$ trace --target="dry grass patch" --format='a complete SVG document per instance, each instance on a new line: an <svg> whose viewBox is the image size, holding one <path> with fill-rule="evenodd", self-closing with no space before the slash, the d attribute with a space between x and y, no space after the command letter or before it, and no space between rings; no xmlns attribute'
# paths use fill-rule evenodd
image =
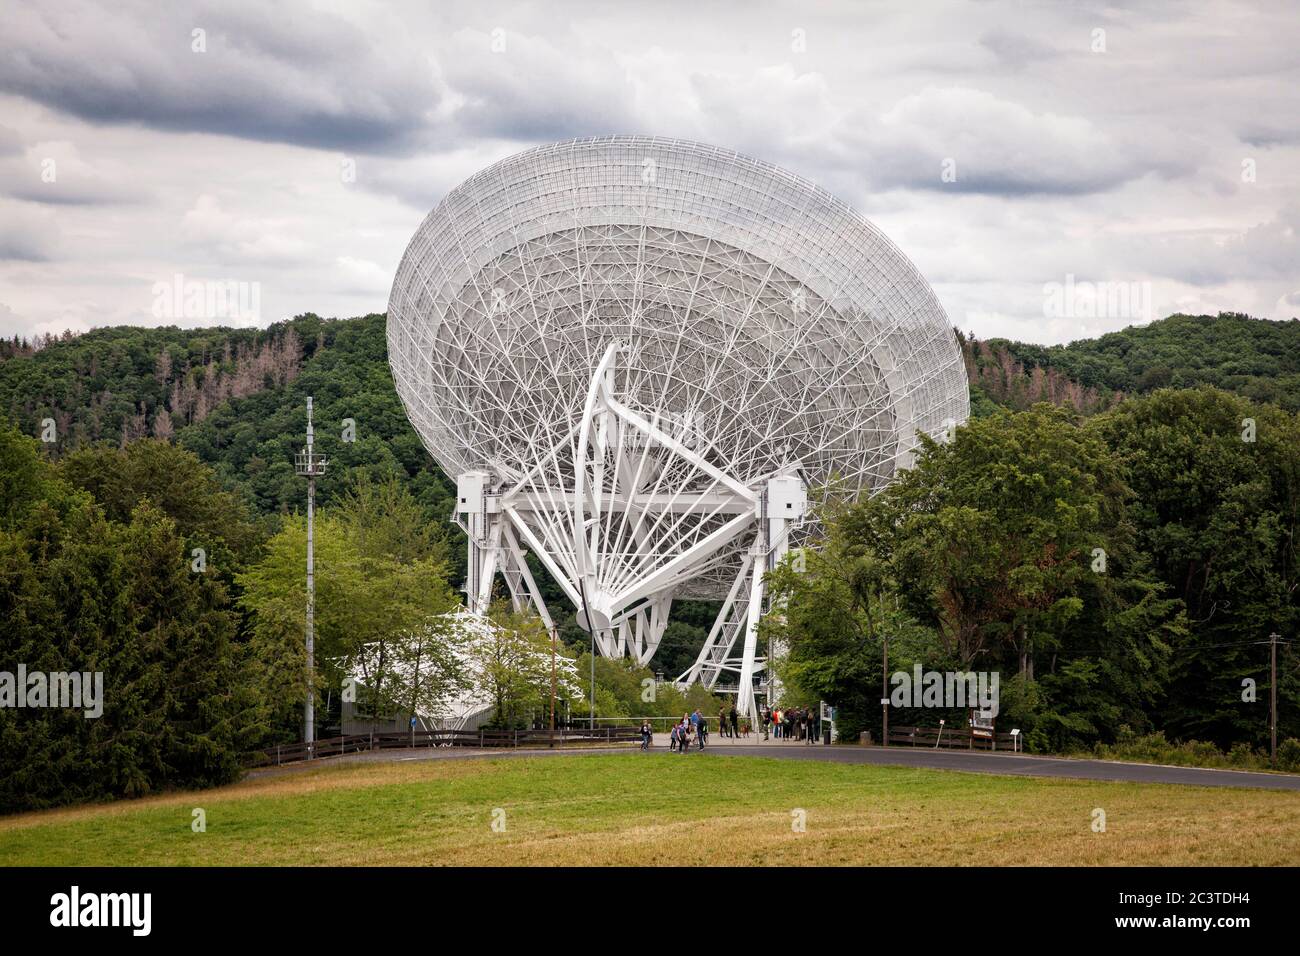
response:
<svg viewBox="0 0 1300 956"><path fill-rule="evenodd" d="M1300 794L1291 792L1009 777L902 768L754 758L631 754L368 763L324 766L209 791L0 820L0 859L13 864L604 865L904 864L1267 865L1300 863ZM192 834L190 810L205 808L208 832ZM1106 833L1092 832L1092 810L1106 810ZM806 830L796 832L794 810L806 811Z"/></svg>

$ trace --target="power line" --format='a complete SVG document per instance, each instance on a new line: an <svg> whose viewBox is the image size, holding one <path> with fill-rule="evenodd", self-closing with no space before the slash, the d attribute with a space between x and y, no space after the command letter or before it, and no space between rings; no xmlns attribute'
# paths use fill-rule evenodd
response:
<svg viewBox="0 0 1300 956"><path fill-rule="evenodd" d="M1219 649L1233 647L1258 646L1266 646L1274 643L1268 640L1256 640L1252 641L1231 642L1209 645L1198 645L1172 649L1178 652L1185 652L1190 653L1204 650ZM1276 644L1294 645L1296 641L1278 640Z"/></svg>

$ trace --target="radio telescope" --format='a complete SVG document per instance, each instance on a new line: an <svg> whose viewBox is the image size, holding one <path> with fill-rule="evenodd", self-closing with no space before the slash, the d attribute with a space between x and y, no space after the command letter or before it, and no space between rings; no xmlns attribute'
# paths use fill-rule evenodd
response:
<svg viewBox="0 0 1300 956"><path fill-rule="evenodd" d="M707 145L661 138L616 136L571 141L527 150L477 173L449 193L421 224L403 256L390 296L387 329L390 363L406 412L431 455L457 483L457 516L469 539L467 592L470 611L485 611L498 570L518 607L530 601L549 626L553 623L524 557L531 550L574 605L602 654L649 662L660 642L675 597L721 599L722 608L694 665L677 680L738 693L738 710L751 715L768 661L758 654L758 624L766 599L763 577L806 532L807 491L831 483L845 495L874 494L911 462L921 432L937 437L969 414L963 359L944 311L919 272L880 231L828 192L776 166Z"/></svg>

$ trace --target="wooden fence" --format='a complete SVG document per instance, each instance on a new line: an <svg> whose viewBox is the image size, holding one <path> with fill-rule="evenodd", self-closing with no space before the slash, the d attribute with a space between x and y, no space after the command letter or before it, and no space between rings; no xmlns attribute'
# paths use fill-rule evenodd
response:
<svg viewBox="0 0 1300 956"><path fill-rule="evenodd" d="M969 728L942 728L942 736L938 727L891 727L888 740L891 746L897 745L933 748L937 746L941 749L964 749L1012 752L1015 748L1015 738L1010 733L999 733L992 737L976 737L971 734Z"/></svg>
<svg viewBox="0 0 1300 956"><path fill-rule="evenodd" d="M301 742L268 748L251 754L247 763L253 766L279 765L315 758L322 758L384 749L438 747L506 748L527 747L562 747L576 744L599 745L639 743L640 737L638 728L607 727L594 729L534 730L423 730L359 734L319 739L311 745Z"/></svg>

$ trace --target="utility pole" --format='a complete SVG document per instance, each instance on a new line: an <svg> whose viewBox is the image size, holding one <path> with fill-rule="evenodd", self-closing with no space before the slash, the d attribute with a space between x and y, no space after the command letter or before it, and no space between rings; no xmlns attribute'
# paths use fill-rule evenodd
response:
<svg viewBox="0 0 1300 956"><path fill-rule="evenodd" d="M1271 714L1270 720L1271 728L1271 764L1276 768L1277 754L1277 729L1278 725L1277 712L1277 643L1280 635L1274 631L1270 636L1271 676L1270 680Z"/></svg>
<svg viewBox="0 0 1300 956"><path fill-rule="evenodd" d="M314 431L312 421L313 402L309 395L306 400L307 416L306 445L295 458L295 473L308 478L306 582L307 589L305 634L307 685L304 725L304 740L308 747L309 760L313 755L314 733L314 502L316 477L324 474L328 463L325 457L314 453Z"/></svg>
<svg viewBox="0 0 1300 956"><path fill-rule="evenodd" d="M888 632L886 631L883 636L882 690L881 696L882 712L882 746L887 747L889 743L888 736L888 715L889 705L888 682Z"/></svg>

